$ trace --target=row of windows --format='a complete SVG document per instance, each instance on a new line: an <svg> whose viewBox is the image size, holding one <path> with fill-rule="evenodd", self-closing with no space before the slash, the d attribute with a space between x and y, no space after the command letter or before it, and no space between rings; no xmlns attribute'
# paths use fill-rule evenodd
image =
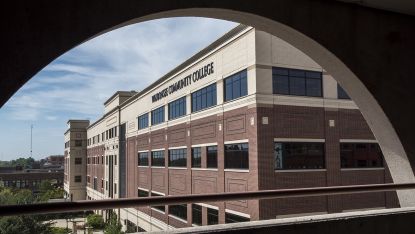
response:
<svg viewBox="0 0 415 234"><path fill-rule="evenodd" d="M187 220L188 215L187 214L187 204L179 204L177 205L169 205L168 208L169 214L177 217L183 220ZM202 225L202 205L192 204L192 225ZM217 209L209 208L208 206L207 211L207 225L214 225L219 223L219 213ZM225 222L230 223L250 221L250 219L242 216L236 215L225 211ZM163 196L154 192L149 193L148 191L142 189L138 189L138 197L148 197L151 193L151 197L158 196ZM166 210L165 206L154 206L151 208L164 212Z"/></svg>
<svg viewBox="0 0 415 234"><path fill-rule="evenodd" d="M274 145L275 167L276 170L305 169L321 169L325 168L325 162L324 143L286 143L276 142ZM340 156L341 168L364 168L383 167L383 156L380 147L374 143L340 143Z"/></svg>
<svg viewBox="0 0 415 234"><path fill-rule="evenodd" d="M275 170L312 169L325 169L325 143L275 142L274 147ZM373 167L383 167L383 156L379 146L373 143L340 143L341 168L348 168ZM249 169L249 147L248 143L241 143L237 144L228 144L224 145L224 163L225 169ZM175 149L169 150L168 167L187 167L187 149ZM217 146L208 146L206 149L206 168L217 168L218 157L217 154ZM191 164L192 168L200 168L202 165L202 151L200 147L193 147L191 153ZM165 166L165 162L164 151L153 151L151 154L152 166ZM149 152L138 153L138 166L149 166Z"/></svg>
<svg viewBox="0 0 415 234"><path fill-rule="evenodd" d="M104 156L97 156L93 157L88 157L87 160L87 164L104 164ZM117 165L117 155L109 155L105 156L106 165L110 164L109 163L109 159L110 157L113 161L113 164L116 165ZM77 160L82 160L82 158L81 158ZM75 160L75 164L77 164L76 162ZM81 161L80 161L81 163L83 162Z"/></svg>
<svg viewBox="0 0 415 234"><path fill-rule="evenodd" d="M74 140L74 146L77 147L82 147L83 145L83 141L81 140ZM71 145L70 141L66 141L68 142L65 142L65 148L67 148L71 146Z"/></svg>
<svg viewBox="0 0 415 234"><path fill-rule="evenodd" d="M322 74L321 72L275 67L272 70L272 81L273 93L277 94L303 96L319 97L323 97L322 86ZM224 79L224 101L230 101L247 95L248 93L247 70L244 70ZM216 105L217 96L216 83L198 90L191 94L191 112L199 111ZM186 113L186 96L168 103L169 109L169 120L184 116ZM151 123L155 125L165 121L164 116L164 106L152 111L152 116ZM139 130L148 127L148 113L145 114L139 117ZM350 99L346 92L338 85L338 99Z"/></svg>
<svg viewBox="0 0 415 234"><path fill-rule="evenodd" d="M87 140L87 144L88 146L102 142L106 140L111 139L115 137L117 137L117 126L114 127L103 132L102 133L90 138ZM83 145L78 145L81 146Z"/></svg>

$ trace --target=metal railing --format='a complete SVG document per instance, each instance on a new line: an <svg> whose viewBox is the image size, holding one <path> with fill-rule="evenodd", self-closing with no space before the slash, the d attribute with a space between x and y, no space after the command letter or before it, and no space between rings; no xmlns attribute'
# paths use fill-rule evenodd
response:
<svg viewBox="0 0 415 234"><path fill-rule="evenodd" d="M412 189L415 189L415 183L404 183L400 184L378 184L364 185L342 186L303 188L272 190L268 190L211 194L198 194L175 196L162 196L143 198L122 198L116 199L94 200L67 202L45 203L0 206L0 216L36 214L40 214L81 211L88 210L109 209L120 208L165 205L207 202L218 202L234 200L245 200L266 199L281 198L304 197L328 195L338 195L364 193L381 192Z"/></svg>

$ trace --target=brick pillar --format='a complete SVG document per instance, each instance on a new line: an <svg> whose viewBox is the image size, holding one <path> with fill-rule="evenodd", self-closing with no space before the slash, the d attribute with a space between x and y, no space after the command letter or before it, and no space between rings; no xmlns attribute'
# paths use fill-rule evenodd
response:
<svg viewBox="0 0 415 234"><path fill-rule="evenodd" d="M325 111L325 159L327 172L326 175L326 186L340 186L341 184L340 157L340 145L339 141L340 135L338 124L339 126L338 110L333 108L326 108ZM327 213L333 213L340 212L343 210L342 203L342 197L338 195L339 196L327 196Z"/></svg>

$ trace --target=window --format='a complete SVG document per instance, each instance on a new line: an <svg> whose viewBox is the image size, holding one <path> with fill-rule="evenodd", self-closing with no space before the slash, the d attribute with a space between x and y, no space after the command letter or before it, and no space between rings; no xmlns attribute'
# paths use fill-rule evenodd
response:
<svg viewBox="0 0 415 234"><path fill-rule="evenodd" d="M217 209L207 208L207 221L208 225L215 225L219 223L218 220L218 211Z"/></svg>
<svg viewBox="0 0 415 234"><path fill-rule="evenodd" d="M169 214L173 215L184 220L187 220L187 205L185 204L181 204L179 205L170 205L169 208Z"/></svg>
<svg viewBox="0 0 415 234"><path fill-rule="evenodd" d="M237 73L229 77L224 80L224 91L225 101L229 101L240 97L245 96L248 94L247 89L247 70L243 70L243 71Z"/></svg>
<svg viewBox="0 0 415 234"><path fill-rule="evenodd" d="M197 225L202 225L202 206L196 204L192 204L192 224Z"/></svg>
<svg viewBox="0 0 415 234"><path fill-rule="evenodd" d="M337 87L338 99L350 99L350 98L344 89L338 84L337 83Z"/></svg>
<svg viewBox="0 0 415 234"><path fill-rule="evenodd" d="M138 117L138 129L143 129L148 127L149 122L148 117L148 113L146 113Z"/></svg>
<svg viewBox="0 0 415 234"><path fill-rule="evenodd" d="M81 147L82 145L82 140L75 140L75 147Z"/></svg>
<svg viewBox="0 0 415 234"><path fill-rule="evenodd" d="M152 153L152 157L151 161L152 159L151 165L154 166L159 166L164 167L165 165L164 151L153 151Z"/></svg>
<svg viewBox="0 0 415 234"><path fill-rule="evenodd" d="M324 143L304 143L292 142L280 143L278 142L274 144L275 170L294 169L320 169L325 168L324 149Z"/></svg>
<svg viewBox="0 0 415 234"><path fill-rule="evenodd" d="M87 176L87 183L90 183L90 176Z"/></svg>
<svg viewBox="0 0 415 234"><path fill-rule="evenodd" d="M226 212L225 213L225 223L230 223L245 222L250 221L250 218L245 217L233 214Z"/></svg>
<svg viewBox="0 0 415 234"><path fill-rule="evenodd" d="M217 168L218 163L217 160L217 146L208 146L207 149L207 168Z"/></svg>
<svg viewBox="0 0 415 234"><path fill-rule="evenodd" d="M248 143L243 143L241 144L231 144L225 145L225 169L249 169L249 162Z"/></svg>
<svg viewBox="0 0 415 234"><path fill-rule="evenodd" d="M186 164L187 156L187 149L171 149L173 150L169 150L169 167L186 167L187 163Z"/></svg>
<svg viewBox="0 0 415 234"><path fill-rule="evenodd" d="M138 153L138 166L147 166L149 165L148 152L141 152L143 153Z"/></svg>
<svg viewBox="0 0 415 234"><path fill-rule="evenodd" d="M95 176L93 179L93 189L96 190L97 190L97 179Z"/></svg>
<svg viewBox="0 0 415 234"><path fill-rule="evenodd" d="M186 115L186 97L183 97L169 103L168 105L168 109L169 113L168 114L168 118L169 120L173 119Z"/></svg>
<svg viewBox="0 0 415 234"><path fill-rule="evenodd" d="M114 183L114 194L117 194L117 183Z"/></svg>
<svg viewBox="0 0 415 234"><path fill-rule="evenodd" d="M141 189L138 189L138 197L148 197L149 196L149 192L145 190Z"/></svg>
<svg viewBox="0 0 415 234"><path fill-rule="evenodd" d="M75 159L75 164L78 164L76 165L81 164L82 164L82 158L78 158L80 157L76 158Z"/></svg>
<svg viewBox="0 0 415 234"><path fill-rule="evenodd" d="M216 83L213 84L196 91L192 93L191 97L192 107L192 112L194 112L202 110L208 108L217 104L217 96Z"/></svg>
<svg viewBox="0 0 415 234"><path fill-rule="evenodd" d="M303 96L322 97L322 74L321 72L301 70L296 69L280 68L274 67L272 71L273 81L273 93L275 94L294 95Z"/></svg>
<svg viewBox="0 0 415 234"><path fill-rule="evenodd" d="M117 165L117 155L114 155L114 165Z"/></svg>
<svg viewBox="0 0 415 234"><path fill-rule="evenodd" d="M160 107L156 109L151 112L151 124L154 125L159 124L163 122L164 122L164 106Z"/></svg>
<svg viewBox="0 0 415 234"><path fill-rule="evenodd" d="M82 182L82 176L78 175L79 176L74 176L74 180L77 184L78 183Z"/></svg>
<svg viewBox="0 0 415 234"><path fill-rule="evenodd" d="M200 168L201 166L201 148L199 147L195 148L192 148L192 156L191 160L192 168Z"/></svg>
<svg viewBox="0 0 415 234"><path fill-rule="evenodd" d="M101 156L101 164L104 164L104 156Z"/></svg>
<svg viewBox="0 0 415 234"><path fill-rule="evenodd" d="M364 168L383 167L383 155L380 148L378 144L374 143L340 143L341 168Z"/></svg>
<svg viewBox="0 0 415 234"><path fill-rule="evenodd" d="M165 212L165 206L163 205L159 206L153 206L151 207L162 212ZM164 195L162 195L151 192L151 197L162 196Z"/></svg>
<svg viewBox="0 0 415 234"><path fill-rule="evenodd" d="M104 189L104 181L105 180L101 179L101 189Z"/></svg>

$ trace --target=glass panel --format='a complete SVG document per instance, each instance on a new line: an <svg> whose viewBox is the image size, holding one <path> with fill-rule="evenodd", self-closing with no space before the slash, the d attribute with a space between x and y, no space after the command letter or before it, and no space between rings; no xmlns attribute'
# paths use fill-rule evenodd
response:
<svg viewBox="0 0 415 234"><path fill-rule="evenodd" d="M308 78L306 81L307 92L307 96L321 97L322 95L322 86L321 79Z"/></svg>

